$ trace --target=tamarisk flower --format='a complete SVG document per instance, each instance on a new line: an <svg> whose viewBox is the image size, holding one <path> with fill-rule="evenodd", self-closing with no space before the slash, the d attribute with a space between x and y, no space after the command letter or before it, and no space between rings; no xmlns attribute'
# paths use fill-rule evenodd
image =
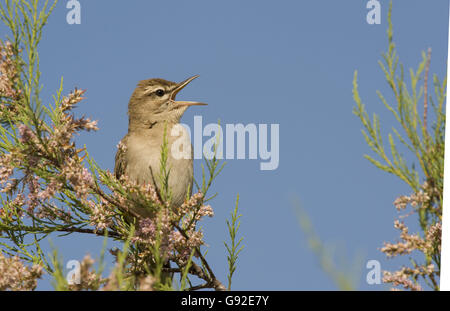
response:
<svg viewBox="0 0 450 311"><path fill-rule="evenodd" d="M172 251L173 247L169 238L171 233L174 229L173 223L171 221L170 217L169 210L164 208L153 218L146 218L139 220L139 221L135 235L132 240L133 243L136 243L151 246L155 246L159 238L159 242L161 257L165 258L169 258Z"/></svg>
<svg viewBox="0 0 450 311"><path fill-rule="evenodd" d="M204 198L204 196L201 192L197 192L190 197L189 200L185 201L176 211L177 214L181 216L186 214L192 211L200 205Z"/></svg>
<svg viewBox="0 0 450 311"><path fill-rule="evenodd" d="M424 206L426 203L430 201L430 197L427 193L423 191L419 191L419 192L413 194L409 196L401 196L397 198L394 202L394 205L398 211L406 208L408 204L415 208Z"/></svg>
<svg viewBox="0 0 450 311"><path fill-rule="evenodd" d="M76 280L72 279L69 285L69 289L73 291L90 290L98 290L102 282L104 282L107 280L102 280L99 274L92 270L94 262L90 255L86 255L83 259L80 265L79 284L77 284Z"/></svg>
<svg viewBox="0 0 450 311"><path fill-rule="evenodd" d="M0 97L4 97L9 98L16 99L20 93L15 86L19 78L13 59L14 56L12 44L8 41L4 43L0 41Z"/></svg>
<svg viewBox="0 0 450 311"><path fill-rule="evenodd" d="M67 110L71 110L77 103L81 102L84 98L83 96L85 92L85 90L80 90L76 88L75 89L75 90L68 95L63 98L60 107L61 107L61 111L66 112Z"/></svg>
<svg viewBox="0 0 450 311"><path fill-rule="evenodd" d="M1 191L9 193L18 186L19 181L12 177L15 167L25 175L20 180L27 190L25 203L28 207L28 213L33 214L37 206L41 205L36 215L46 218L53 219L58 216L66 220L70 218L68 212L61 210L49 201L62 191L73 191L77 198L81 200L86 200L94 183L94 178L88 169L84 166L75 149L75 145L72 141L74 133L84 130L88 131L97 130L96 122L84 117L76 119L69 111L81 100L84 92L76 89L62 100L55 109L59 107L59 120L51 125L43 123L39 131L24 123L18 123L16 127L20 144L10 153L0 155L0 179ZM43 176L41 172L46 172Z"/></svg>
<svg viewBox="0 0 450 311"><path fill-rule="evenodd" d="M428 245L429 254L436 252L439 254L441 253L441 247L442 227L442 223L439 222L435 224L430 226L426 234L426 240L427 240L429 244Z"/></svg>
<svg viewBox="0 0 450 311"><path fill-rule="evenodd" d="M0 251L0 291L9 290L17 291L30 290L34 290L37 285L37 280L42 276L43 272L42 266L38 265L34 265L30 267L25 266L18 257L14 257L6 258Z"/></svg>
<svg viewBox="0 0 450 311"><path fill-rule="evenodd" d="M93 121L86 117L76 118L70 113L71 109L85 97L82 97L86 90L80 90L76 89L67 96L63 98L60 104L60 108L62 112L61 120L57 124L53 124L53 128L49 130L50 134L48 138L47 138L49 146L55 149L65 151L71 149L74 145L71 141L73 137L74 133L84 130L87 131L94 131L98 130L97 121Z"/></svg>
<svg viewBox="0 0 450 311"><path fill-rule="evenodd" d="M395 206L397 210L401 210L406 209L407 205L411 202L411 198L403 195L403 196L398 197L394 202L394 206Z"/></svg>
<svg viewBox="0 0 450 311"><path fill-rule="evenodd" d="M427 248L427 242L423 239L417 234L412 235L408 233L408 229L406 225L398 220L396 220L394 224L395 228L400 230L401 232L400 236L403 242L393 243L384 243L384 247L380 250L383 252L389 257L393 257L399 255L409 254L413 251L419 249L423 250Z"/></svg>
<svg viewBox="0 0 450 311"><path fill-rule="evenodd" d="M0 208L0 218L7 218L12 219L16 214L19 218L23 216L23 210L22 208L25 204L25 199L23 194L19 193L13 200L9 201L8 201L1 207Z"/></svg>
<svg viewBox="0 0 450 311"><path fill-rule="evenodd" d="M392 273L388 271L384 271L383 274L383 282L388 283L392 283L393 286L403 286L403 288L408 289L415 291L421 291L422 287L418 284L414 283L410 278L411 275L407 273L404 267L402 270Z"/></svg>
<svg viewBox="0 0 450 311"><path fill-rule="evenodd" d="M66 180L70 182L77 196L82 199L86 199L90 189L94 182L94 179L90 172L78 161L77 161L72 158L69 158L65 161L65 165L61 173L61 174Z"/></svg>
<svg viewBox="0 0 450 311"><path fill-rule="evenodd" d="M70 222L70 213L65 211L59 207L53 204L45 204L47 205L42 205L35 211L34 216L40 219L44 219L45 218L50 220L61 219Z"/></svg>
<svg viewBox="0 0 450 311"><path fill-rule="evenodd" d="M13 155L10 153L6 154L2 154L0 157L0 184L2 185L6 184L9 180L10 176L13 174L14 168L13 163L12 165L13 159ZM6 192L2 190L1 192Z"/></svg>
<svg viewBox="0 0 450 311"><path fill-rule="evenodd" d="M22 143L36 142L36 136L32 130L26 125L24 124L20 124L18 127L20 137L19 140Z"/></svg>
<svg viewBox="0 0 450 311"><path fill-rule="evenodd" d="M170 240L173 248L177 252L173 252L171 259L179 263L184 264L187 262L193 250L194 249L204 244L203 237L203 233L200 231L191 230L186 232L186 237L178 231L171 232ZM197 255L195 252L194 254L195 258Z"/></svg>
<svg viewBox="0 0 450 311"><path fill-rule="evenodd" d="M136 237L132 240L137 241L141 241L154 239L156 232L157 228L155 223L154 220L153 220L149 218L145 218L139 222L139 226L137 231L136 233Z"/></svg>
<svg viewBox="0 0 450 311"><path fill-rule="evenodd" d="M384 243L384 247L380 250L390 257L392 257L400 255L409 254L417 250L430 257L438 251L440 251L441 229L441 224L438 223L429 227L425 238L421 238L417 233L412 235L408 233L408 229L404 223L396 220L395 227L401 231L401 236L402 242L394 243ZM416 281L418 277L428 277L433 280L435 275L440 275L433 264L423 265L418 265L416 264L414 269L403 267L401 270L392 272L384 271L383 282L391 283L395 286L402 286L406 289L415 290L423 290L417 283L412 281L411 278Z"/></svg>
<svg viewBox="0 0 450 311"><path fill-rule="evenodd" d="M54 197L54 196L58 191L62 189L63 185L63 184L59 179L55 178L53 178L47 185L45 189L39 192L37 196L41 201L46 201Z"/></svg>
<svg viewBox="0 0 450 311"><path fill-rule="evenodd" d="M157 206L163 204L160 199L156 190L152 184L139 184L136 182L129 179L126 175L122 175L118 181L110 171L106 171L106 179L102 177L102 181L106 184L109 182L106 180L113 180L119 186L112 186L110 187L113 192L113 198L122 206L126 207L131 204L135 204L135 201L143 201L144 204ZM152 208L149 205L148 208ZM126 190L124 194L124 190Z"/></svg>
<svg viewBox="0 0 450 311"><path fill-rule="evenodd" d="M394 286L401 286L405 289L414 290L422 290L422 287L416 282L420 277L431 280L433 286L438 287L435 277L439 275L439 270L431 263L431 259L437 254L440 254L441 244L442 225L440 221L432 222L425 227L423 236L416 234L410 234L407 226L403 221L395 220L394 227L400 231L400 241L393 243L385 242L381 250L386 254L388 258L403 255L410 254L415 251L420 252L425 255L426 261L423 265L414 262L414 268L403 267L399 270L394 272L384 271L383 282L390 283ZM409 205L416 210L426 208L433 208L431 201L433 197L436 197L437 189L433 188L426 182L419 191L409 196L402 196L396 199L394 203L397 210L404 210Z"/></svg>
<svg viewBox="0 0 450 311"><path fill-rule="evenodd" d="M67 150L73 147L73 144L71 143L74 133L83 130L90 131L94 131L98 130L97 121L92 121L88 118L82 117L76 120L71 114L64 114L62 123L59 125L54 127L53 131L48 139L48 143L50 147L56 148L60 148L63 150Z"/></svg>
<svg viewBox="0 0 450 311"><path fill-rule="evenodd" d="M31 215L33 212L35 207L38 206L39 202L39 194L40 190L39 177L37 176L29 175L27 179L27 184L29 193L28 194L27 199L28 211Z"/></svg>
<svg viewBox="0 0 450 311"><path fill-rule="evenodd" d="M90 208L90 224L96 228L96 231L107 228L112 225L112 218L115 214L109 208L107 202L103 201L99 203L93 201L89 201L86 203Z"/></svg>
<svg viewBox="0 0 450 311"><path fill-rule="evenodd" d="M160 239L160 252L164 258L180 263L186 263L194 249L204 244L202 231L196 228L196 223L206 216L212 217L213 213L211 206L202 204L204 195L200 192L194 194L178 208L168 208L164 206L154 218L145 218L139 221L136 233L132 240L133 243L138 243L151 245L155 245L157 237ZM182 220L181 224L177 225L180 220Z"/></svg>

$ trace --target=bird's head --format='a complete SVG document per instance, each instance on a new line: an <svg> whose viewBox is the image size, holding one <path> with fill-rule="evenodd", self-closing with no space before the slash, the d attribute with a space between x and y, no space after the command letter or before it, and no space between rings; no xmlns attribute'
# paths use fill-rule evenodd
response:
<svg viewBox="0 0 450 311"><path fill-rule="evenodd" d="M185 80L179 83L177 83L158 78L154 79L143 80L139 82L130 99L128 107L128 113L130 117L130 121L150 123L165 121L170 122L178 122L183 114L189 106L198 105L207 105L203 103L194 101L179 101L175 100L177 94L188 84L199 76L197 75Z"/></svg>

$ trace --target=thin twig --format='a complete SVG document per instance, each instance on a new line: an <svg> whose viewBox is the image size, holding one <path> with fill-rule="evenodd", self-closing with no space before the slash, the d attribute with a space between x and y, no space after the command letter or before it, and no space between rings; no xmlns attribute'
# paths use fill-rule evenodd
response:
<svg viewBox="0 0 450 311"><path fill-rule="evenodd" d="M92 234L100 236L104 236L105 234L105 230L98 230L82 228L69 227L67 228L57 229L56 231L60 232L64 232L83 233ZM116 232L108 230L107 235L108 233L108 237L119 238L123 238L121 235Z"/></svg>
<svg viewBox="0 0 450 311"><path fill-rule="evenodd" d="M172 273L180 273L183 271L179 268L169 268L163 267L162 270L163 272Z"/></svg>
<svg viewBox="0 0 450 311"><path fill-rule="evenodd" d="M136 217L134 218L140 219L140 216L135 212L129 208L125 206L123 206L111 198L103 192L100 188L98 184L95 184L92 188L92 189L95 193L99 195L109 203L116 206L117 207L124 212L130 214L130 215Z"/></svg>
<svg viewBox="0 0 450 311"><path fill-rule="evenodd" d="M194 274L208 282L215 290L220 291L226 291L226 287L216 278L211 268L198 247L195 247L195 251L197 255L200 259L202 263L206 268L208 272L209 276L209 278L200 267L193 262L192 263L191 270L194 271ZM179 225L175 223L174 225L177 230L182 234L184 238L189 239L189 237L186 233Z"/></svg>
<svg viewBox="0 0 450 311"><path fill-rule="evenodd" d="M45 228L33 230L31 230L36 228L34 227L29 227L23 228L25 227L18 226L17 228L9 227L7 227L7 230L12 231L16 231L25 230L31 233L36 234L48 234L54 232L62 232L79 233L83 233L92 234L100 236L104 236L106 231L105 229L99 230L90 229L84 228L68 227L51 229L53 228ZM108 237L117 238L124 238L118 233L113 231L107 230Z"/></svg>
<svg viewBox="0 0 450 311"><path fill-rule="evenodd" d="M205 284L193 286L185 290L188 291L193 291L201 289L210 288L210 284L209 283L205 283Z"/></svg>
<svg viewBox="0 0 450 311"><path fill-rule="evenodd" d="M424 131L427 136L427 120L428 100L428 77L430 64L431 58L431 48L432 47L428 48L427 58L425 70L424 83L424 108L423 121Z"/></svg>

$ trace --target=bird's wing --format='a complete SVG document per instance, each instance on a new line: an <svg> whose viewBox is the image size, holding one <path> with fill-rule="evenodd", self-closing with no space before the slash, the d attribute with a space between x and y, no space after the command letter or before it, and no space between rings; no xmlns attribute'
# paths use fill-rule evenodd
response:
<svg viewBox="0 0 450 311"><path fill-rule="evenodd" d="M118 148L115 158L115 162L114 173L116 178L119 179L124 173L125 175L126 167L126 157L125 157L127 142L127 137L125 136L120 142Z"/></svg>

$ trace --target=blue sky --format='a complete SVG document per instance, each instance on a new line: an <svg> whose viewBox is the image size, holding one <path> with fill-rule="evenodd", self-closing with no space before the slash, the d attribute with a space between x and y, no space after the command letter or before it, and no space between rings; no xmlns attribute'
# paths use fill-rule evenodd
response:
<svg viewBox="0 0 450 311"><path fill-rule="evenodd" d="M157 77L178 82L196 73L201 76L179 94L179 98L207 102L209 106L189 108L181 121L192 126L194 115L201 115L204 123L263 123L280 125L280 162L277 170L259 171L259 160L230 160L211 190L220 194L212 202L216 215L203 223L209 250L207 257L219 278L225 282L227 269L225 248L222 241L227 239L225 222L239 193L245 249L240 255L233 288L239 290L334 290L336 286L321 269L316 257L310 251L297 219L292 201L297 198L310 217L317 232L325 242L338 246L351 260L355 253L362 252L365 260L380 260L383 270L396 268L407 260L387 260L379 250L384 241L394 241L398 235L392 224L397 214L392 203L400 194L409 194L409 189L398 179L373 167L362 155L369 152L360 131L362 125L353 114L352 83L354 69L359 71L360 94L369 111L380 115L382 127L389 129L395 122L379 101L375 91L380 90L390 99L389 89L377 62L388 44L386 36L388 1L381 1L381 25L366 24L366 1L255 1L206 1L80 1L82 8L81 25L67 25L66 20L66 0L60 0L46 27L40 50L43 96L48 99L57 89L62 75L66 94L75 87L87 89L86 98L76 111L99 121L100 130L93 134L83 134L76 141L85 145L99 164L112 170L117 143L127 131L127 102L138 80ZM406 68L418 66L423 51L432 46L433 52L430 72L438 75L441 80L446 75L448 26L448 3L444 1L394 1L393 10L394 35L400 57ZM67 238L52 238L65 260L82 259L85 253L99 256L102 239L78 234ZM365 290L385 290L383 285L367 286L364 268L358 288ZM201 160L195 160L195 170L198 177ZM46 280L39 289L51 289Z"/></svg>

